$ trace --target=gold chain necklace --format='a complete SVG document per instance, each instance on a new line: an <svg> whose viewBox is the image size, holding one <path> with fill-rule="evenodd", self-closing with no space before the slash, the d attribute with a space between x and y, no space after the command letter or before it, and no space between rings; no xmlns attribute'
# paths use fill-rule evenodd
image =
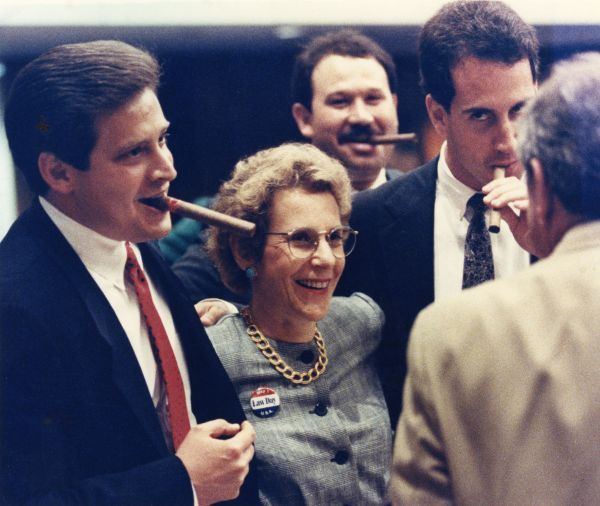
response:
<svg viewBox="0 0 600 506"><path fill-rule="evenodd" d="M260 351L274 368L287 379L294 384L309 384L314 381L323 374L328 363L327 353L323 339L317 327L315 326L314 340L318 350L319 356L312 368L305 372L299 372L291 368L272 347L267 339L253 322L252 316L248 307L241 309L241 313L247 326L247 333Z"/></svg>

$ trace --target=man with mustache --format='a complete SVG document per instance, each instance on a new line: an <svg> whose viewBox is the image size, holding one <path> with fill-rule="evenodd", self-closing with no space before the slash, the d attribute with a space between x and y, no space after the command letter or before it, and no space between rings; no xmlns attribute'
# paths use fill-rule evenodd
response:
<svg viewBox="0 0 600 506"><path fill-rule="evenodd" d="M393 145L373 145L362 142L343 142L353 138L368 137L373 134L388 134L397 132L398 126L396 89L397 79L394 62L389 54L371 39L353 30L342 30L315 37L298 56L295 62L292 80L292 113L300 132L315 146L341 161L348 172L354 190L359 191L374 188L397 176L399 172L385 169L393 150Z"/></svg>
<svg viewBox="0 0 600 506"><path fill-rule="evenodd" d="M392 419L396 420L401 408L402 388L406 371L405 357L409 331L418 312L433 301L459 293L462 289L486 279L507 276L530 265L525 217L528 202L525 185L520 179L522 170L515 153L515 122L526 102L534 96L538 74L538 42L533 28L502 2L459 1L447 4L425 24L419 39L419 64L429 117L437 132L445 139L440 156L405 176L372 191L356 195L350 224L360 233L355 252L349 258L339 286L339 293L366 292L382 306L387 320L380 357L380 370ZM486 235L485 225L472 235L474 242L467 240L470 224L489 223L489 208L486 212L480 200L484 195L483 204L499 209L504 220L499 233ZM466 205L475 194L480 194L478 215ZM495 167L506 169L506 179L492 181Z"/></svg>
<svg viewBox="0 0 600 506"><path fill-rule="evenodd" d="M360 191L376 187L401 175L398 170L386 168L393 150L393 145L372 145L362 142L344 142L344 140L374 134L397 133L398 127L396 87L397 81L395 65L390 55L373 40L353 30L338 30L313 38L296 59L292 78L292 114L301 133L314 145L342 162L348 172L354 191ZM216 297L236 302L244 302L247 298L231 292L224 287L214 267L196 241L187 249L186 253L173 264L173 270L188 290L193 301ZM178 236L186 228L185 236L200 234L201 226L191 220L175 227ZM200 305L213 314L201 310L204 324L216 322L218 304ZM167 245L162 241L161 246L177 248L177 237L169 236Z"/></svg>

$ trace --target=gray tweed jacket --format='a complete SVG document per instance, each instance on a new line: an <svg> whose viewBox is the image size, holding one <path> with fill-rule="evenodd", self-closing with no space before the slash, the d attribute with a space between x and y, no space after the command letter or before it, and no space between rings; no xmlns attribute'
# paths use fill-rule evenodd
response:
<svg viewBox="0 0 600 506"><path fill-rule="evenodd" d="M236 390L248 420L252 423L257 433L255 458L258 469L259 492L262 503L269 505L380 505L388 502L388 488L392 441L389 417L374 364L374 354L380 342L380 333L384 318L381 310L370 297L358 293L348 297L333 297L328 316L318 323L327 351L329 363L324 374L311 384L295 386L274 369L247 335L245 323L239 314L226 316L216 325L206 330ZM298 371L307 371L318 357L315 343L293 344L270 340L271 344L291 367ZM262 386L276 391L280 401L279 409L272 416L260 417L251 407L250 398Z"/></svg>

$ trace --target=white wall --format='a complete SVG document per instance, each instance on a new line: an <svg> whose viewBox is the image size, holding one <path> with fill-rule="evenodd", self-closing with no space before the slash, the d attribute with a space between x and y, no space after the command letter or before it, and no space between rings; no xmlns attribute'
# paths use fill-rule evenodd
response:
<svg viewBox="0 0 600 506"><path fill-rule="evenodd" d="M16 184L15 181L15 170L8 147L4 129L3 119L0 123L0 239L3 238L11 224L16 219L17 213ZM0 118L4 117L3 97L0 92ZM0 62L0 80L4 72L4 67Z"/></svg>
<svg viewBox="0 0 600 506"><path fill-rule="evenodd" d="M400 1L396 0L0 0L0 25L12 26L25 25L172 25L301 24L351 24L420 25L444 4L445 0ZM600 4L595 0L504 0L528 22L534 24L597 24L600 18Z"/></svg>

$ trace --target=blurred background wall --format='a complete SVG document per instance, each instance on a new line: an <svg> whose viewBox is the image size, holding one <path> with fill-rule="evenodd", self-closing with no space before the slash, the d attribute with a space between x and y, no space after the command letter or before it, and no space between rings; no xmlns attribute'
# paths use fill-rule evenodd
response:
<svg viewBox="0 0 600 506"><path fill-rule="evenodd" d="M398 146L393 165L407 171L436 155L439 141L431 131L425 114L423 97L417 85L416 39L419 28L444 2L437 0L424 0L417 3L386 0L129 0L0 0L0 109L13 77L23 65L46 49L58 44L104 38L120 39L150 49L162 62L164 75L159 95L166 115L172 124L170 142L179 175L170 188L173 196L190 200L200 195L214 193L240 157L285 141L301 140L291 116L289 82L294 57L307 40L318 33L351 25L376 40L393 55L398 69L400 132L418 132L421 142L416 146ZM508 4L537 27L542 47L542 75L553 61L583 50L600 50L600 8L595 2L571 0L522 1L508 0ZM12 164L6 145L3 126L0 127L0 239L31 197L26 186Z"/></svg>

